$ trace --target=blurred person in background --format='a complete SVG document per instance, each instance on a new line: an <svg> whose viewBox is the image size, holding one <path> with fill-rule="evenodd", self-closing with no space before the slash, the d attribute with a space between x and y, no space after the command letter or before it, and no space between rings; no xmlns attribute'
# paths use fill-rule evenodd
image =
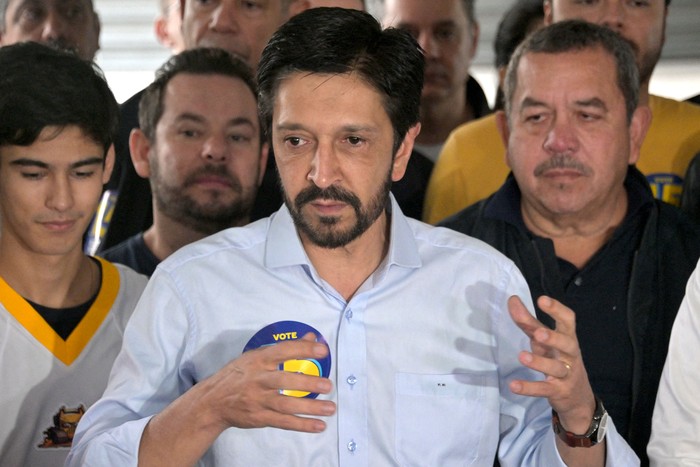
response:
<svg viewBox="0 0 700 467"><path fill-rule="evenodd" d="M158 42L172 51L172 53L177 54L185 49L184 40L182 36L182 17L180 9L180 0L159 0L159 12L154 21L154 31Z"/></svg>
<svg viewBox="0 0 700 467"><path fill-rule="evenodd" d="M308 0L270 0L261 3L241 2L237 0L219 0L204 2L197 0L179 0L182 17L182 35L186 49L201 47L215 47L224 49L240 57L255 71L261 53L274 31L296 13L309 8ZM96 217L103 220L93 226L87 243L89 252L100 251L111 247L148 228L153 222L150 185L148 181L140 177L134 169L129 150L129 135L132 129L138 127L138 103L143 91L128 100L129 106L124 106L120 115L120 133L115 145L117 154L115 170L109 183ZM269 158L251 217L252 220L267 216L279 208L282 202L273 158Z"/></svg>
<svg viewBox="0 0 700 467"><path fill-rule="evenodd" d="M430 223L435 223L462 207L463 197L474 198L483 192L484 197L488 194L484 189L494 182L493 178L501 175L492 173L493 159L505 150L502 140L499 135L495 115L491 114L461 126L450 139L459 138L460 145L449 144L445 147L432 173L427 189L423 219ZM494 41L495 63L499 78L499 84L495 101L495 110L502 110L502 83L508 63L515 49L528 34L542 26L544 15L542 0L516 0L504 14L499 23Z"/></svg>
<svg viewBox="0 0 700 467"><path fill-rule="evenodd" d="M124 264L150 277L159 263L181 247L227 228L247 224L262 177L267 155L267 146L263 141L257 110L256 89L251 71L246 64L223 49L193 48L171 57L156 73L156 80L146 88L140 103L139 119L140 127L131 131L130 152L135 169L139 176L149 180L152 194L153 225L99 255L111 261Z"/></svg>
<svg viewBox="0 0 700 467"><path fill-rule="evenodd" d="M100 20L94 8L92 0L0 0L0 47L24 41L33 41L51 45L61 49L72 50L85 60L93 60L99 48Z"/></svg>
<svg viewBox="0 0 700 467"><path fill-rule="evenodd" d="M383 27L394 27L408 31L417 41L423 50L426 58L424 85L421 97L421 131L417 138L405 176L393 185L392 190L405 214L418 219L422 219L425 194L432 171L446 138L453 129L464 123L488 114L490 110L486 97L479 83L469 74L471 63L476 53L479 39L479 25L475 17L474 0L436 0L428 2L421 0L383 0Z"/></svg>

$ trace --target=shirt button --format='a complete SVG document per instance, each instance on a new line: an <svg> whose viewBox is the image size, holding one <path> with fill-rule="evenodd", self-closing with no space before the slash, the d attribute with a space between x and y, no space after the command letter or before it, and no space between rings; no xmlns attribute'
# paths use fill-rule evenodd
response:
<svg viewBox="0 0 700 467"><path fill-rule="evenodd" d="M355 452L357 448L357 446L356 442L353 441L355 440L351 440L347 445L347 449L351 452Z"/></svg>
<svg viewBox="0 0 700 467"><path fill-rule="evenodd" d="M576 277L574 281L574 284L577 286L581 286L583 282L583 279L580 277Z"/></svg>
<svg viewBox="0 0 700 467"><path fill-rule="evenodd" d="M355 385L357 382L357 378L353 375L349 375L346 380L348 384L353 385Z"/></svg>
<svg viewBox="0 0 700 467"><path fill-rule="evenodd" d="M353 315L353 313L351 309L349 309L345 312L345 316L348 320L352 319Z"/></svg>

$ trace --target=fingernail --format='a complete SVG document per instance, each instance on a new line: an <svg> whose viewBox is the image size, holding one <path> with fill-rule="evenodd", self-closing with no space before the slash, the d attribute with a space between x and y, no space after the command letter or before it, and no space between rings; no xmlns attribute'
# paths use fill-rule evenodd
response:
<svg viewBox="0 0 700 467"><path fill-rule="evenodd" d="M543 329L538 329L535 333L535 337L537 341L543 342L547 341L549 337L549 333L547 330Z"/></svg>
<svg viewBox="0 0 700 467"><path fill-rule="evenodd" d="M319 433L325 430L325 423L322 423L324 422L316 420L313 426L313 430L318 433Z"/></svg>
<svg viewBox="0 0 700 467"><path fill-rule="evenodd" d="M324 357L327 353L327 347L323 344L316 344L313 349L314 354L319 357Z"/></svg>
<svg viewBox="0 0 700 467"><path fill-rule="evenodd" d="M520 393L522 390L522 385L520 382L516 381L512 381L510 384L511 391L515 393Z"/></svg>

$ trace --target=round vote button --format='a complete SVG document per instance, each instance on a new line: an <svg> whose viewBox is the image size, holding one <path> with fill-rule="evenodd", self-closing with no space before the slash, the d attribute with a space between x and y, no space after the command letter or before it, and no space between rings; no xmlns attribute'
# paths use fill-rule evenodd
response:
<svg viewBox="0 0 700 467"><path fill-rule="evenodd" d="M300 339L308 333L313 333L316 337L316 341L325 344L329 351L327 356L321 359L310 359L288 360L279 365L279 370L321 377L330 377L331 361L330 349L327 342L318 330L307 324L295 321L279 321L266 326L253 335L244 348L242 352L277 344L286 341ZM319 393L311 393L304 391L282 389L280 393L295 397L316 398Z"/></svg>

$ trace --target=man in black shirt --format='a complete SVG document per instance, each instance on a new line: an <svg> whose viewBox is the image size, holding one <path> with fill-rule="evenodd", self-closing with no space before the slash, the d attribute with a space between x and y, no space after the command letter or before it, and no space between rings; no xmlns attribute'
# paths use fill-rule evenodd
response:
<svg viewBox="0 0 700 467"><path fill-rule="evenodd" d="M507 148L506 158L512 173L498 192L444 221L443 225L486 241L512 259L525 276L534 299L544 294L555 298L576 311L577 334L592 387L605 404L618 429L634 449L644 465L648 465L645 448L650 435L652 411L674 317L683 297L686 283L700 256L700 230L676 208L654 199L644 177L634 166L651 117L648 106L638 106L639 80L631 47L612 30L579 21L562 21L535 33L516 50L507 70L505 86L505 113L499 112L496 117ZM546 323L547 317L537 308L538 317Z"/></svg>

